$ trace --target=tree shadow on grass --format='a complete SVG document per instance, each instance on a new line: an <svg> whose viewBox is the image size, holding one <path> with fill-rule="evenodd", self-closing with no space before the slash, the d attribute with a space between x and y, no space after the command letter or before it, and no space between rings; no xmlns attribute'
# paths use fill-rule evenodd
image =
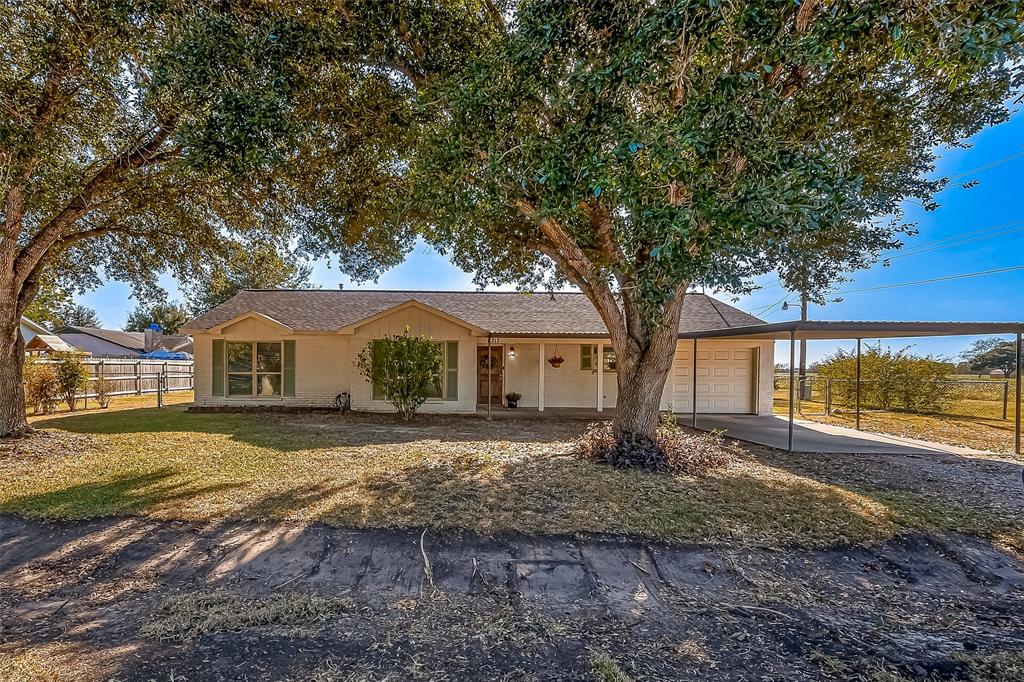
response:
<svg viewBox="0 0 1024 682"><path fill-rule="evenodd" d="M397 580L423 579L418 532L386 533L374 529L430 527L431 559L440 572L460 561L474 575L477 553L498 563L546 552L566 552L565 546L592 541L568 536L578 531L613 532L676 542L713 541L787 546L887 540L911 520L881 501L808 476L746 467L695 480L616 469L568 457L509 461L460 460L457 466L440 466L426 462L387 472L371 480L320 480L276 489L231 512L238 518L321 519L328 524L359 529L339 532L318 524L261 524L231 521L187 525L138 520L132 524L103 520L73 527L39 570L74 574L37 599L70 604L41 622L16 621L6 637L23 648L64 642L79 648L85 657L113 651L108 672L131 678L138 669L150 674L170 665L165 644L142 635L144 624L162 616L158 603L169 596L215 589L264 594L278 590L341 593L350 590L375 607L385 598L374 592ZM125 513L140 513L164 500L210 491L171 482L167 470L150 474L69 488L21 500L22 504L68 512L68 499L118 500ZM180 645L179 655L211 660L216 673L239 677L271 663L275 679L301 673L290 656L224 662L220 650L272 640L276 648L290 653L307 645L303 637L278 628L250 628ZM395 637L391 616L383 615L353 656L371 663L374 643ZM38 554L29 542L9 548L13 562L24 563ZM480 649L471 643L476 632L452 632L453 637L465 639L467 656ZM441 529L480 531L496 536L460 538ZM159 587L116 589L119 585L151 584L154 579ZM133 533L131 543L114 543L117 534ZM592 543L601 552L609 540ZM677 553L709 551L683 547ZM26 523L25 535L39 531ZM699 586L711 583L701 572ZM560 534L556 540L538 534Z"/></svg>
<svg viewBox="0 0 1024 682"><path fill-rule="evenodd" d="M285 452L309 449L403 444L426 440L449 442L468 442L486 440L521 442L555 442L573 438L585 429L586 422L575 420L505 420L491 423L474 415L421 415L411 422L403 421L393 414L359 413L292 414L280 413L192 413L179 408L163 408L61 415L34 421L34 427L59 429L76 433L105 435L126 434L192 433L229 436L232 440Z"/></svg>
<svg viewBox="0 0 1024 682"><path fill-rule="evenodd" d="M173 469L165 468L144 474L118 476L108 480L86 482L54 490L13 497L0 504L0 513L9 513L54 519L80 519L110 516L127 516L143 514L162 504L185 500L235 489L247 485L243 483L198 484L183 480L169 480L177 474Z"/></svg>

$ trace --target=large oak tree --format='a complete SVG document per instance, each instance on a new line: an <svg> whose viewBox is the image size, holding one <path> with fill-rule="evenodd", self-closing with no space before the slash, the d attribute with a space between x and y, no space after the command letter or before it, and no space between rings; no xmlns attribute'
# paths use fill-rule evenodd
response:
<svg viewBox="0 0 1024 682"><path fill-rule="evenodd" d="M18 321L44 283L72 292L111 278L126 281L154 296L158 273L169 270L184 282L207 274L209 262L230 261L242 243L270 251L298 247L319 255L330 250L344 272L364 278L399 262L414 239L409 225L392 225L388 231L368 229L394 200L395 178L412 131L413 82L448 68L481 34L474 21L487 15L487 4L456 0L358 1L332 3L188 0L0 0L0 204L4 229L0 237L0 436L27 432L22 381L23 347Z"/></svg>
<svg viewBox="0 0 1024 682"><path fill-rule="evenodd" d="M879 249L890 248L900 228L900 203L910 197L927 203L942 183L928 179L937 146L957 144L986 126L1003 120L1021 54L1022 8L1018 2L832 0L667 1L627 0L527 0L513 13L506 29L481 58L469 62L448 85L423 97L436 110L409 178L429 237L482 283L570 281L588 296L606 324L617 358L617 432L631 437L651 435L676 342L678 320L690 285L741 292L754 276L779 269L785 283L818 295L844 267L869 263Z"/></svg>

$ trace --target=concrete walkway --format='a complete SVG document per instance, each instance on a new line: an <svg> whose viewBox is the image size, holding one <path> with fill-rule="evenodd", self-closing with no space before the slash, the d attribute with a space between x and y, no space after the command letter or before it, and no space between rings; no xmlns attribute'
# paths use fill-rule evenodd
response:
<svg viewBox="0 0 1024 682"><path fill-rule="evenodd" d="M950 454L965 455L980 454L984 451L920 440L855 430L843 427L796 419L794 427L794 450L798 452L888 454ZM697 425L699 429L724 431L727 436L749 442L784 449L788 448L788 418L776 415L697 415ZM689 419L681 418L680 423L689 424Z"/></svg>

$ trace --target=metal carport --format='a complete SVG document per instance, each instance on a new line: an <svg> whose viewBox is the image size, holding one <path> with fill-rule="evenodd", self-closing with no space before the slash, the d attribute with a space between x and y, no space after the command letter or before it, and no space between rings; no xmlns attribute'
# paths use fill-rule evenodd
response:
<svg viewBox="0 0 1024 682"><path fill-rule="evenodd" d="M736 338L790 340L790 360L788 450L793 452L793 434L795 419L795 349L797 340L856 340L856 397L855 418L856 428L860 429L860 369L861 343L863 339L902 338L977 335L1016 335L1015 404L1015 453L1022 454L1021 432L1022 374L1024 363L1022 356L1022 335L1024 331L1024 322L909 322L887 321L789 321L705 331L681 333L679 339L693 339L693 358L694 396L692 414L692 426L697 427L696 394L696 352L699 339L724 338Z"/></svg>

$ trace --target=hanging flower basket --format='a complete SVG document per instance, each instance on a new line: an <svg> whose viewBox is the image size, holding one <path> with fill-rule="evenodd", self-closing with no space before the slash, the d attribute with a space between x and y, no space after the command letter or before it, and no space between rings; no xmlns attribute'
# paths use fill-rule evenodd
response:
<svg viewBox="0 0 1024 682"><path fill-rule="evenodd" d="M564 359L562 356L558 355L554 355L548 359L549 364L554 368L559 368L564 361Z"/></svg>

